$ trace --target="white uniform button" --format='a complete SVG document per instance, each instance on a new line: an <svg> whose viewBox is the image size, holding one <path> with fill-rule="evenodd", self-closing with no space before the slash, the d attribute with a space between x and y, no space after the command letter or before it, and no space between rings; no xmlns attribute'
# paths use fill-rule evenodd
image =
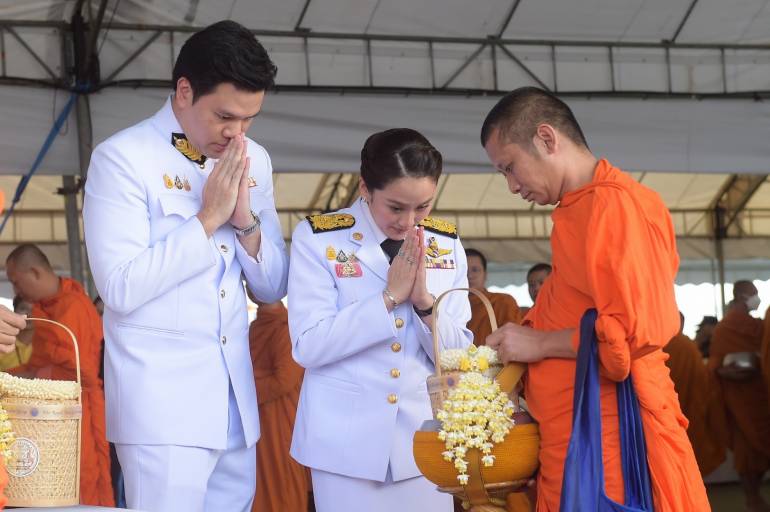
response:
<svg viewBox="0 0 770 512"><path fill-rule="evenodd" d="M396 368L394 368L390 370L390 376L393 378L399 378L400 376L400 370Z"/></svg>
<svg viewBox="0 0 770 512"><path fill-rule="evenodd" d="M221 342L224 346L226 344L227 340L226 336L223 335L221 338Z"/></svg>
<svg viewBox="0 0 770 512"><path fill-rule="evenodd" d="M395 404L398 402L398 398L396 394L389 394L387 398L388 402L391 404Z"/></svg>
<svg viewBox="0 0 770 512"><path fill-rule="evenodd" d="M220 292L220 296L221 298L225 298L226 294L226 292L223 288Z"/></svg>

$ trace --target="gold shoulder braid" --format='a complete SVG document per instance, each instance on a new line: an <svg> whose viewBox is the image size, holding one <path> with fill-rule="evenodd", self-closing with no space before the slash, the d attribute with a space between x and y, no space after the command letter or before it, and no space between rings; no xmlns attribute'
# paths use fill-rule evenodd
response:
<svg viewBox="0 0 770 512"><path fill-rule="evenodd" d="M172 133L171 142L174 147L187 158L193 162L199 165L200 169L204 167L207 157L191 144L184 133Z"/></svg>
<svg viewBox="0 0 770 512"><path fill-rule="evenodd" d="M314 233L318 233L346 229L355 225L355 218L349 214L319 214L315 215L310 215L306 217L309 222Z"/></svg>
<svg viewBox="0 0 770 512"><path fill-rule="evenodd" d="M419 223L425 230L447 236L454 239L458 238L457 228L456 224L437 218L427 217Z"/></svg>

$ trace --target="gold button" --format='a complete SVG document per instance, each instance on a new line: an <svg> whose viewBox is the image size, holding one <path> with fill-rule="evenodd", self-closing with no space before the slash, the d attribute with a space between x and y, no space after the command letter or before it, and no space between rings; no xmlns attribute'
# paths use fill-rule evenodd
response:
<svg viewBox="0 0 770 512"><path fill-rule="evenodd" d="M403 319L399 318L396 318L395 323L396 328L400 328L399 329L403 327L404 323Z"/></svg>
<svg viewBox="0 0 770 512"><path fill-rule="evenodd" d="M398 398L396 394L389 394L387 398L388 402L391 404L396 404L398 400Z"/></svg>
<svg viewBox="0 0 770 512"><path fill-rule="evenodd" d="M395 342L391 344L391 350L394 352L400 352L401 350L401 345L399 342Z"/></svg>
<svg viewBox="0 0 770 512"><path fill-rule="evenodd" d="M226 292L223 288L220 292L220 296L221 298L225 298L226 294Z"/></svg>
<svg viewBox="0 0 770 512"><path fill-rule="evenodd" d="M396 378L400 377L400 370L396 368L392 368L394 369L391 369L390 374L392 378Z"/></svg>
<svg viewBox="0 0 770 512"><path fill-rule="evenodd" d="M363 238L363 234L359 232L355 232L352 236L354 240L359 241L361 241Z"/></svg>
<svg viewBox="0 0 770 512"><path fill-rule="evenodd" d="M225 345L227 341L226 335L225 337L224 334L221 338L221 341L223 345Z"/></svg>
<svg viewBox="0 0 770 512"><path fill-rule="evenodd" d="M226 245L222 244L221 246L220 244L220 249L223 253L227 253L228 251L228 247Z"/></svg>

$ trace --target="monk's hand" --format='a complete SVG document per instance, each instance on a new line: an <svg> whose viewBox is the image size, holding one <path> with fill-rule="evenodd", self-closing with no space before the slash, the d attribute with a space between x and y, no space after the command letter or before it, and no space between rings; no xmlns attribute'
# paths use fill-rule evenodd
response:
<svg viewBox="0 0 770 512"><path fill-rule="evenodd" d="M414 286L410 295L410 301L417 309L426 310L430 308L433 304L435 299L428 291L425 264L425 257L427 248L424 241L424 231L422 227L418 227L417 232L416 271L415 275Z"/></svg>
<svg viewBox="0 0 770 512"><path fill-rule="evenodd" d="M413 290L417 271L417 259L419 256L419 249L417 241L417 234L412 231L408 232L404 242L392 262L388 272L386 289L399 305L409 299ZM388 296L383 292L388 309L393 310L393 305Z"/></svg>
<svg viewBox="0 0 770 512"><path fill-rule="evenodd" d="M526 363L539 361L544 358L543 345L542 341L544 337L545 333L541 331L511 323L507 323L495 331L486 338L486 345L496 350L500 359L503 363L514 362L522 362Z"/></svg>
<svg viewBox="0 0 770 512"><path fill-rule="evenodd" d="M209 238L215 231L233 216L238 198L244 168L247 164L245 153L245 140L243 135L238 135L230 139L224 152L207 179L202 192L202 206L197 216Z"/></svg>
<svg viewBox="0 0 770 512"><path fill-rule="evenodd" d="M15 313L4 306L0 306L0 353L11 353L15 348L16 337L22 329L25 329L27 324L25 316Z"/></svg>

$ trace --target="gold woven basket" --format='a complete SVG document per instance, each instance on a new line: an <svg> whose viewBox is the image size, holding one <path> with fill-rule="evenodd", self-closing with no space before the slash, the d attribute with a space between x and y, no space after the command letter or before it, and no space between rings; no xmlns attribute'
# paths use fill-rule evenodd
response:
<svg viewBox="0 0 770 512"><path fill-rule="evenodd" d="M482 293L475 289L460 288L445 291L435 300L432 328L436 374L426 379L435 421L425 422L421 430L416 432L413 439L413 452L417 466L426 478L437 485L439 491L450 493L471 505L471 512L504 511L505 501L508 494L522 489L537 470L540 437L538 426L526 412L516 412L513 418L515 423L503 441L495 445L492 451L496 461L492 467L485 467L481 461L482 454L479 450L469 449L466 456L468 463L468 485L458 486L457 471L452 463L443 459L442 452L446 450L444 442L438 436L436 414L441 407L449 392L459 381L460 372L442 372L440 364L440 346L438 336L439 303L450 292L460 291L473 293L480 298L487 311L493 331L497 329L497 321L490 302ZM526 369L525 365L518 363L508 363L495 377L502 391L512 396L513 402L517 402L517 386Z"/></svg>
<svg viewBox="0 0 770 512"><path fill-rule="evenodd" d="M9 417L16 439L11 448L15 457L7 467L9 482L6 492L8 506L40 507L70 506L79 504L81 440L82 390L74 400L52 400L23 398L3 396L0 400ZM28 318L27 321L47 322L63 328L69 335L74 345L76 364L76 380L79 389L81 384L80 362L77 341L71 330L60 323L48 319Z"/></svg>

